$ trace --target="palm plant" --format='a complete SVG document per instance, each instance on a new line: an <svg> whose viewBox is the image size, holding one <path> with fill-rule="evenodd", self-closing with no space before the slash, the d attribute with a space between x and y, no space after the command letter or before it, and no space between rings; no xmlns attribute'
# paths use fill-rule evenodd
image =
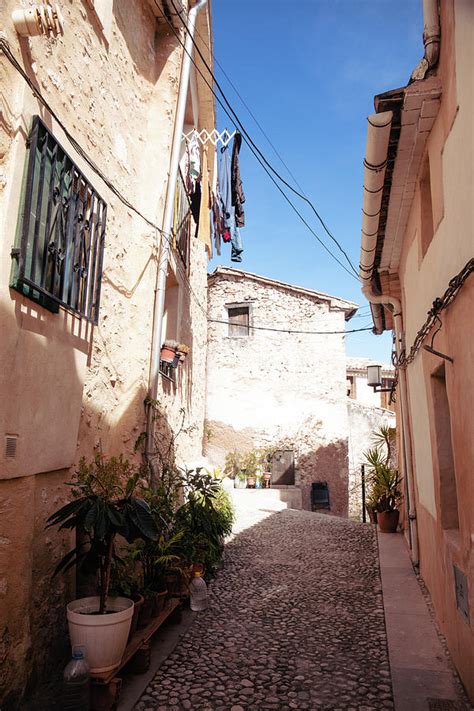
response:
<svg viewBox="0 0 474 711"><path fill-rule="evenodd" d="M158 531L148 505L143 499L133 494L143 473L142 468L138 469L121 456L106 459L101 453L97 453L93 462L87 465L85 458L81 458L75 482L71 482L73 500L51 515L47 521L47 527L59 525L59 530L66 529L84 531L87 540L78 544L61 559L54 572L54 576L61 571L65 572L75 565L99 575L100 614L105 614L110 582L112 563L116 555L115 544L117 535L121 535L130 543L137 539L154 540L158 537Z"/></svg>
<svg viewBox="0 0 474 711"><path fill-rule="evenodd" d="M401 478L397 469L391 466L392 455L391 444L395 430L387 426L381 426L373 435L374 446L364 453L365 462L368 467L368 480L369 486L367 502L368 506L380 512L395 511L402 498L401 485Z"/></svg>

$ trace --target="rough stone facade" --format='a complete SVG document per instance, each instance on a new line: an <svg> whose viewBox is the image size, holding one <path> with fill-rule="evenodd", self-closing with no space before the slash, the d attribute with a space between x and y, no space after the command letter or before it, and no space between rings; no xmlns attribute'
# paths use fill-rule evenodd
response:
<svg viewBox="0 0 474 711"><path fill-rule="evenodd" d="M72 581L59 576L51 582L51 571L71 542L54 531L43 532L46 517L66 499L68 482L81 455L91 458L98 445L106 455L122 453L132 459L136 438L145 428L144 400L148 386L154 291L160 241L157 231L123 204L75 151L63 132L34 96L20 75L0 52L0 80L2 87L0 134L0 327L2 334L0 386L2 450L0 454L0 700L2 710L18 705L66 649L64 604L74 596ZM146 217L160 226L166 192L182 50L168 26L159 24L147 0L117 0L94 4L86 0L63 4L65 35L56 39L44 37L18 38L10 14L20 3L7 0L0 7L0 23L15 57L66 127L114 186ZM99 325L93 326L62 309L53 314L10 288L11 252L15 239L26 150L25 143L34 115L39 115L108 206ZM169 433L181 423L181 407L186 410L183 432L175 444L178 462L189 462L201 454L205 395L206 305L206 256L203 244L192 239L188 276L174 254L169 265L178 287L179 323L176 336L192 348L173 385L162 379L159 396L164 430ZM186 124L212 130L214 123L212 102L197 77L199 124L188 109ZM208 10L198 19L199 41L210 46ZM16 456L6 458L3 441L7 434L16 437Z"/></svg>
<svg viewBox="0 0 474 711"><path fill-rule="evenodd" d="M356 306L340 299L232 269L218 268L209 278L208 297L209 312L205 451L213 465L222 465L227 452L237 449L244 451L257 447L282 445L294 450L296 469L295 484L302 489L303 508L311 510L311 484L316 481L328 481L332 514L346 516L348 509L348 430L344 335L290 334L284 329L296 331L343 331L345 322L355 311ZM250 332L244 337L229 335L228 310L233 305L249 305ZM282 330L259 330L259 327Z"/></svg>

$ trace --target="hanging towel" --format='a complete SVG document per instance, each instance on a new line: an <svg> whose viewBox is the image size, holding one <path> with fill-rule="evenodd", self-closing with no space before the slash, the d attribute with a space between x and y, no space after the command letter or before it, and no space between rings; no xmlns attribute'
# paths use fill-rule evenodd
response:
<svg viewBox="0 0 474 711"><path fill-rule="evenodd" d="M245 201L245 196L243 190L239 164L239 153L242 141L242 137L240 133L236 132L234 137L231 166L231 188L232 204L235 209L235 223L237 228L244 227L245 223L245 217L243 205Z"/></svg>
<svg viewBox="0 0 474 711"><path fill-rule="evenodd" d="M203 150L201 181L201 199L199 217L199 222L197 236L205 245L210 260L212 257L211 227L210 220L210 211L211 207L210 202L210 181L207 157L207 149Z"/></svg>

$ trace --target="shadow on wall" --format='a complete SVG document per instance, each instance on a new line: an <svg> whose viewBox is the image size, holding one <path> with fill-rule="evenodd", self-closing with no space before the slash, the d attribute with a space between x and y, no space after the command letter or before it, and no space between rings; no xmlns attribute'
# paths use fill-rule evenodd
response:
<svg viewBox="0 0 474 711"><path fill-rule="evenodd" d="M165 68L169 57L179 44L175 36L165 22L158 24L152 11L147 3L132 3L128 0L113 0L113 12L117 26L124 39L131 57L134 63L136 71L151 83L156 84ZM142 38L148 34L150 35L150 45L146 44ZM157 10L157 15L161 11ZM138 29L141 25L142 29Z"/></svg>
<svg viewBox="0 0 474 711"><path fill-rule="evenodd" d="M13 473L14 462L4 459L2 438L2 471L0 478L0 703L2 710L21 707L21 698L43 678L48 678L67 650L64 605L73 596L72 576L64 576L51 582L53 568L71 546L70 533L44 530L46 518L68 499L69 489L65 484L71 475L67 468L25 476L6 477ZM56 412L66 413L81 407L82 379L75 350L82 351L84 361L91 335L90 328L84 324L82 330L74 318L64 312L54 316L11 290L14 307L2 305L0 313L1 346L3 367L0 373L0 392L3 402L1 432L17 434L17 454L22 474L39 466L35 457L45 456L44 447L51 448ZM55 447L60 453L63 445L59 431ZM78 416L70 426L77 428ZM46 443L42 448L42 427ZM27 437L34 437L29 448ZM72 334L73 322L77 328Z"/></svg>
<svg viewBox="0 0 474 711"><path fill-rule="evenodd" d="M0 706L2 710L49 711L54 707L48 696L49 685L54 684L69 658L65 605L74 598L74 574L52 577L55 566L73 544L69 533L45 528L46 518L70 498L70 488L65 484L73 478L74 466L24 476L30 466L33 472L37 462L25 460L20 477L6 478L4 462L0 474ZM19 433L18 450L23 447L22 436L26 421L39 452L45 448L57 451L59 460L64 454L64 443L60 432L54 440L48 437L42 441L42 427L51 427L66 403L68 415L62 418L61 426L79 428L79 437L89 442L89 449L76 450L77 434L75 430L71 459L84 454L88 460L93 456L92 440L85 430L90 428L96 431L99 440L103 436L106 453L132 453L136 438L145 427L145 386L137 387L117 421L113 419L114 408L107 409L89 399L79 426L78 421L83 403L83 382L85 362L92 346L93 329L62 310L53 315L12 291L11 296L15 301L14 309L3 304L0 308L0 329L2 333L2 362L4 366L0 372L0 393L6 404L1 413L3 424L0 431ZM176 445L172 439L172 429L165 413L160 411L158 445L174 459ZM16 411L26 413L28 418L12 429ZM102 383L101 396L113 393L113 385ZM77 326L75 335L71 334L71 322Z"/></svg>
<svg viewBox="0 0 474 711"><path fill-rule="evenodd" d="M348 444L346 439L341 439L326 445L322 445L315 450L298 456L296 483L301 487L303 509L311 511L311 486L313 482L324 481L328 483L330 502L330 508L327 513L347 518L348 512Z"/></svg>

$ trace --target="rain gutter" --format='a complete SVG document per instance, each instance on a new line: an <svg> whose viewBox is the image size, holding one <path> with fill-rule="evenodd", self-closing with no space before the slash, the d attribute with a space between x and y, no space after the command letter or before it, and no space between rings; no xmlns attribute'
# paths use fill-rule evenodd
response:
<svg viewBox="0 0 474 711"><path fill-rule="evenodd" d="M154 308L150 362L149 385L149 397L153 400L157 400L159 379L160 359L160 354L162 342L166 284L170 251L172 222L173 218L174 201L181 149L181 141L184 124L191 69L194 36L197 16L209 0L200 0L188 13L185 44L181 68L180 79L169 173L162 227L161 244L154 296ZM149 406L147 410L146 443L146 458L151 467L152 475L152 484L157 484L158 474L153 460L154 446L154 408Z"/></svg>
<svg viewBox="0 0 474 711"><path fill-rule="evenodd" d="M374 320L374 332L380 334L384 329L383 306L391 312L395 334L395 348L398 356L404 347L405 337L403 326L402 307L399 299L391 295L380 293L378 286L380 282L376 262L382 204L387 166L390 136L394 115L392 111L385 111L368 117L366 156L364 162L364 194L360 266L360 277L363 293L370 303ZM418 565L419 559L417 527L412 456L408 410L408 396L406 370L401 367L398 372L399 380L399 403L402 426L401 438L403 463L406 480L409 540L413 565ZM429 70L437 66L440 49L440 25L438 0L424 0L424 56L411 75L411 82L425 79Z"/></svg>

